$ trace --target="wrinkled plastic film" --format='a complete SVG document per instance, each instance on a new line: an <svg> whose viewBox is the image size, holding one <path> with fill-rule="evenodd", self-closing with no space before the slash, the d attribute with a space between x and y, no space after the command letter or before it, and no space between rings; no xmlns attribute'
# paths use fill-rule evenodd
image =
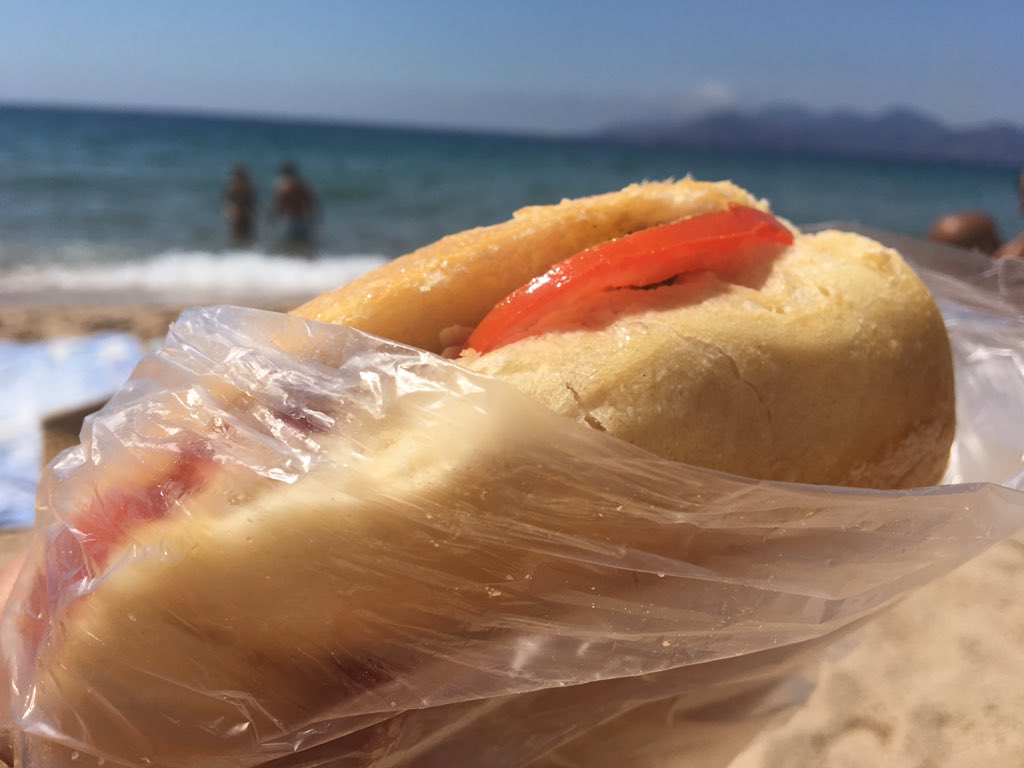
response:
<svg viewBox="0 0 1024 768"><path fill-rule="evenodd" d="M886 605L1016 531L1023 523L1021 439L1024 375L1019 317L984 311L985 290L972 286L981 305L968 306L937 291L949 324L957 368L960 432L948 479L973 482L905 492L878 492L753 481L668 462L553 414L509 388L430 355L345 329L271 313L222 307L183 314L162 349L142 363L129 383L85 429L81 447L63 455L49 470L40 492L40 533L5 620L5 648L14 672L13 724L21 764L137 766L609 766L687 758L722 765L761 727L802 697L801 677L828 644Z"/></svg>
<svg viewBox="0 0 1024 768"><path fill-rule="evenodd" d="M945 319L953 350L957 400L957 437L943 484L983 481L993 482L1024 491L1024 312L1024 259L993 259L989 256L846 222L834 226L863 233L900 251L932 291Z"/></svg>

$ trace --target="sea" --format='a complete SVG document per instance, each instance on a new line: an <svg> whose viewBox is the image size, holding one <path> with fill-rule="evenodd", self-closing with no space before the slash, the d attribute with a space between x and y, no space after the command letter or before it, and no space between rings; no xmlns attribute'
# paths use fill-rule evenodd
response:
<svg viewBox="0 0 1024 768"><path fill-rule="evenodd" d="M770 200L777 213L799 224L843 220L920 238L940 213L981 208L993 214L1005 236L1021 229L1016 200L1017 169L792 155L726 154L664 147L630 146L595 139L539 137L235 117L6 106L0 105L0 312L13 303L123 302L235 303L236 297L309 297L343 283L374 266L457 230L504 221L516 208L617 189L637 180L674 178L729 179ZM28 343L0 341L0 527L31 525L42 453L41 421L47 414L103 399L118 388L146 350L145 343L125 333L105 333ZM293 161L318 198L322 214L312 253L299 258L282 247L265 216L278 166ZM252 243L232 243L221 211L225 182L236 163L246 164L257 187L260 225Z"/></svg>
<svg viewBox="0 0 1024 768"><path fill-rule="evenodd" d="M254 289L320 292L342 278L461 229L503 221L519 207L616 189L636 180L676 178L729 179L770 200L776 212L797 223L850 221L921 237L938 214L964 209L989 210L1007 237L1024 226L1017 209L1015 183L1019 169L794 155L726 154L664 147L628 146L595 139L536 137L243 117L0 105L0 298L93 289L214 293L228 281ZM261 212L266 213L277 168L284 161L293 161L318 196L323 214L312 260L298 261L279 248L275 232L262 216L255 240L242 246L231 242L221 210L224 185L234 164L245 163L255 181Z"/></svg>

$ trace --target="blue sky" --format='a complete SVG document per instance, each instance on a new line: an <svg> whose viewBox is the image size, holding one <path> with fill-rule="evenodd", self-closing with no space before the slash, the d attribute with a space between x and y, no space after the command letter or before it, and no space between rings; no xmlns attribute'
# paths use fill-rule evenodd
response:
<svg viewBox="0 0 1024 768"><path fill-rule="evenodd" d="M1007 121L1024 125L1024 5L1021 0L959 2L903 0L835 4L789 0L770 2L673 2L653 0L575 2L554 0L416 2L412 0L275 2L55 1L0 2L0 100L211 110L438 126L558 132L585 131L625 119L687 116L715 106L754 106L782 100L820 109L843 107L875 111L896 105L913 106L954 125Z"/></svg>

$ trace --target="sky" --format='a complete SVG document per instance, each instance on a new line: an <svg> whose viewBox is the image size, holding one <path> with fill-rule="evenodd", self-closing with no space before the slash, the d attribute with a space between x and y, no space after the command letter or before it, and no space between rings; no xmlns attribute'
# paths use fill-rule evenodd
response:
<svg viewBox="0 0 1024 768"><path fill-rule="evenodd" d="M914 107L955 127L1005 121L1024 126L1024 2L1020 0L867 0L843 4L797 0L737 2L518 0L497 3L483 0L309 0L305 2L162 0L0 0L0 102L52 103L240 113L362 122L543 133L583 133L620 122L686 118L717 107L753 108L782 101L820 110L850 108L874 113L896 106Z"/></svg>

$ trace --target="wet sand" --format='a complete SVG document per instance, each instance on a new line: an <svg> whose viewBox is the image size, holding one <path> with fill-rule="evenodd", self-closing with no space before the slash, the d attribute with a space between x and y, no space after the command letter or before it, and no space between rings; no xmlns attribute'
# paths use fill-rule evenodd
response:
<svg viewBox="0 0 1024 768"><path fill-rule="evenodd" d="M12 303L0 305L0 339L20 341L36 341L59 336L74 336L112 330L129 332L144 340L163 338L170 325L187 305L183 302L152 305L134 303L122 297L111 297L110 302L100 300L70 304L46 304ZM274 300L267 299L256 302L246 302L245 306L278 311L287 311L299 303L298 299L283 298Z"/></svg>

